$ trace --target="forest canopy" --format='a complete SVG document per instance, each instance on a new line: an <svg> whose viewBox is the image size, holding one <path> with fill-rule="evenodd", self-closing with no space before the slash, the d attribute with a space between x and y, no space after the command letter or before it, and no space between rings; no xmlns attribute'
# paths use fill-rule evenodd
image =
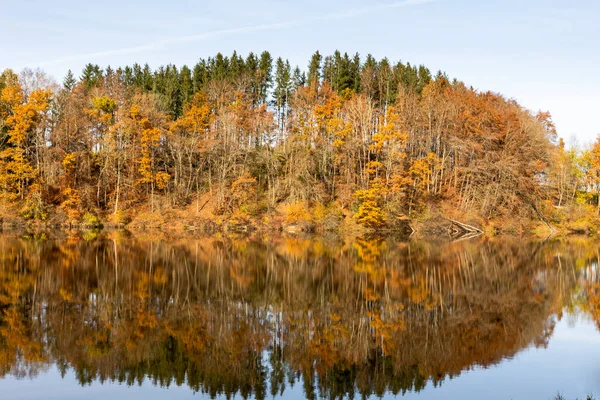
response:
<svg viewBox="0 0 600 400"><path fill-rule="evenodd" d="M335 230L345 228L398 229L440 215L468 221L495 230L519 230L539 224L589 231L596 222L600 176L600 144L585 152L565 148L548 112L534 113L497 93L480 91L441 72L433 73L425 66L339 53L325 56L316 51L304 68L291 66L289 61L264 52L258 54L217 56L201 59L193 67L169 65L152 70L148 64L114 68L88 64L78 78L70 71L59 86L41 71L26 70L19 75L7 69L0 78L0 215L5 221L19 219L53 224L154 223L177 220L193 225L203 221L221 227L292 227L304 230Z"/></svg>

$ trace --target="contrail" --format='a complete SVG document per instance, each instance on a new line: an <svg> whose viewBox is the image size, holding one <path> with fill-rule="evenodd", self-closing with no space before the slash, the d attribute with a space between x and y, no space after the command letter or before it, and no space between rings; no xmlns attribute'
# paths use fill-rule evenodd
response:
<svg viewBox="0 0 600 400"><path fill-rule="evenodd" d="M182 36L169 38L156 41L143 45L103 51L67 56L55 59L44 61L37 65L44 66L59 64L70 61L85 60L104 57L117 55L132 54L160 49L172 44L202 41L214 37L239 33L246 33L265 30L283 29L292 26L292 21L289 22L259 25L227 29L215 30L192 35Z"/></svg>
<svg viewBox="0 0 600 400"><path fill-rule="evenodd" d="M169 45L181 43L197 42L217 37L242 33L285 29L304 25L315 22L350 18L383 10L420 5L434 2L439 0L404 0L374 5L350 10L339 13L335 13L312 17L305 19L291 20L278 23L254 25L242 27L214 30L190 35L171 37L155 41L142 45L89 53L74 55L43 61L38 64L40 66L54 65L72 61L87 60L117 55L132 54L155 50L162 49Z"/></svg>

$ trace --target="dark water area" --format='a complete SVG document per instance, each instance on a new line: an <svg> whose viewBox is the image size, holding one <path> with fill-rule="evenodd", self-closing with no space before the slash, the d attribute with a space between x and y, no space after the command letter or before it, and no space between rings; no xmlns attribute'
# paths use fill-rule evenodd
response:
<svg viewBox="0 0 600 400"><path fill-rule="evenodd" d="M0 234L0 399L77 399L316 398L499 399L550 399L559 392L572 399L600 392L600 280L598 269L599 246L594 241L577 237L539 242L512 238L478 238L455 242L399 242L393 239L358 239L346 242L321 238L270 237L259 238L217 237L166 240L152 234L136 236L120 232L62 234L60 239L10 233Z"/></svg>

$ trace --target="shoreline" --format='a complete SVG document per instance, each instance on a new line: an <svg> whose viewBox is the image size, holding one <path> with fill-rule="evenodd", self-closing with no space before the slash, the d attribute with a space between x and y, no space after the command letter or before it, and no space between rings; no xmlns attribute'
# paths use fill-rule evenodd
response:
<svg viewBox="0 0 600 400"><path fill-rule="evenodd" d="M195 221L185 218L170 220L165 219L145 222L116 223L100 219L97 224L79 223L64 223L37 221L27 221L20 219L0 219L0 232L9 231L35 232L54 231L96 231L100 232L117 231L126 231L131 233L162 232L166 234L179 236L227 234L244 235L281 235L314 237L327 236L342 238L365 237L378 237L382 238L395 237L404 241L415 239L432 241L441 240L454 241L482 237L523 237L543 239L570 236L578 236L593 237L598 233L593 230L577 230L546 224L540 222L536 225L536 221L530 221L530 227L519 231L509 230L505 231L492 229L488 226L477 227L442 216L408 224L400 229L389 228L376 230L353 226L349 227L343 222L335 229L324 229L295 225L272 225L253 223L242 225L238 224L218 223L213 220L199 219Z"/></svg>

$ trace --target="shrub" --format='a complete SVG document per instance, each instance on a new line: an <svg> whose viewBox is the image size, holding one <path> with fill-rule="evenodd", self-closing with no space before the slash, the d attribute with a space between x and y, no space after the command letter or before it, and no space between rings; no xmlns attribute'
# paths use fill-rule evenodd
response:
<svg viewBox="0 0 600 400"><path fill-rule="evenodd" d="M32 185L30 193L27 197L26 202L21 211L21 215L27 220L36 220L45 221L48 217L49 213L45 204L43 200L39 185Z"/></svg>
<svg viewBox="0 0 600 400"><path fill-rule="evenodd" d="M284 216L286 224L293 224L297 225L308 224L313 220L307 206L306 202L301 201L296 203L290 204L284 207Z"/></svg>
<svg viewBox="0 0 600 400"><path fill-rule="evenodd" d="M86 226L95 227L97 227L95 228L101 227L101 223L98 217L88 212L89 213L85 213L83 217L83 221Z"/></svg>

